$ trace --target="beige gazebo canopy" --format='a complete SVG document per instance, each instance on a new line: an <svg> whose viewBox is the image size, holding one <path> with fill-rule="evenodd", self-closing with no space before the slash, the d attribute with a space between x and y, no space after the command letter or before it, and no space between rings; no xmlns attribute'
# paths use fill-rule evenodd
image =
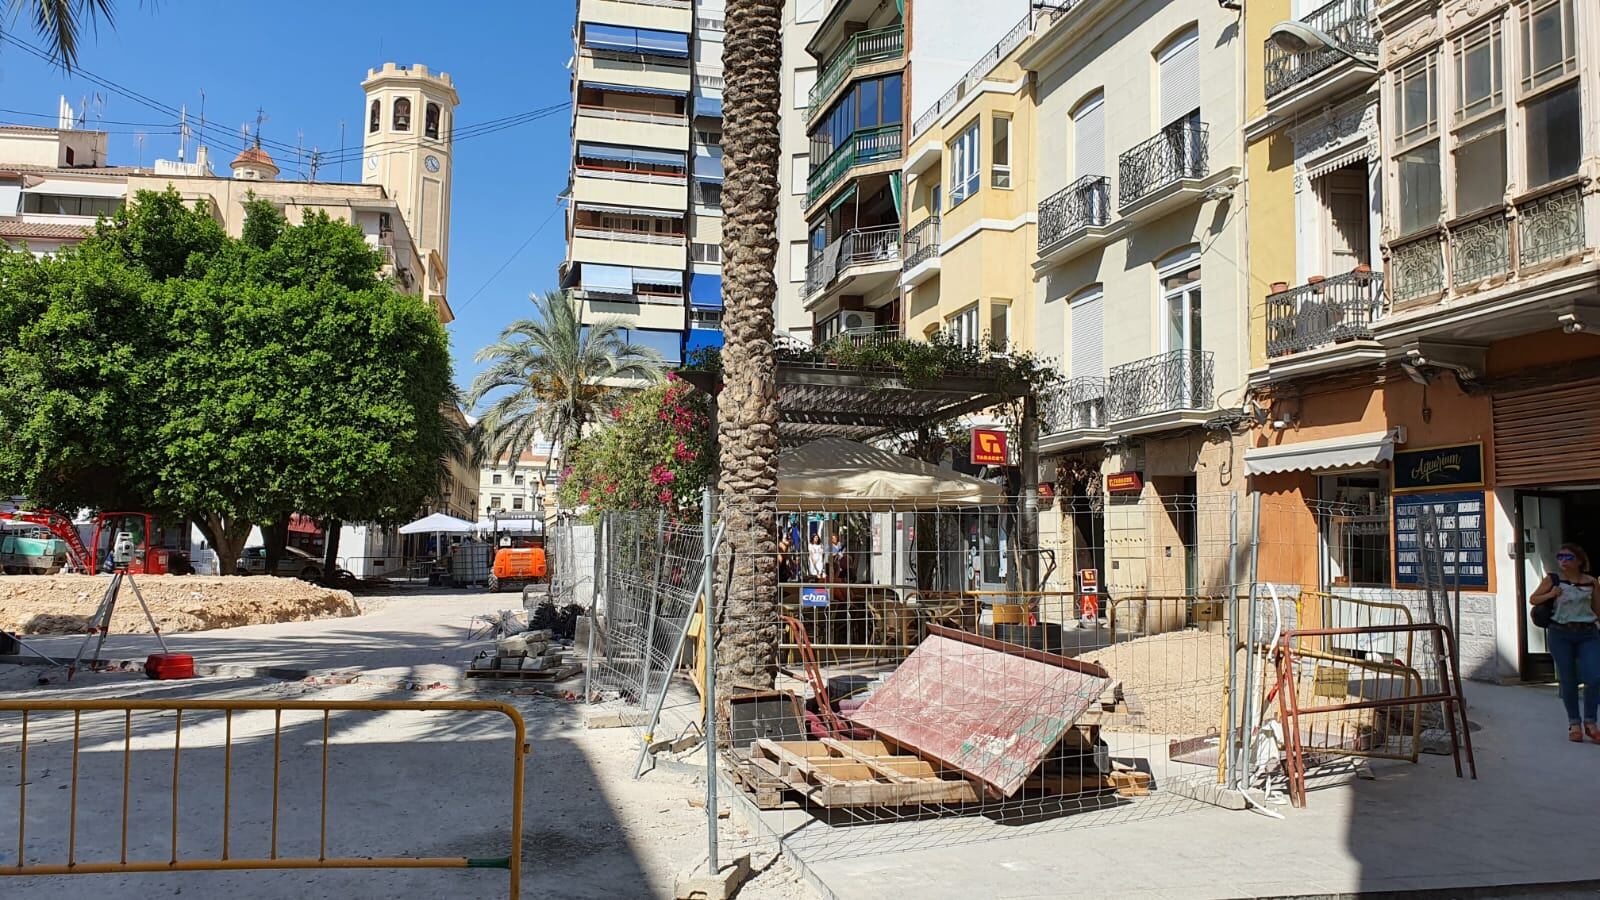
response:
<svg viewBox="0 0 1600 900"><path fill-rule="evenodd" d="M931 507L1003 505L1004 493L1000 486L898 454L840 438L826 438L783 451L778 462L779 508L785 511L834 512L884 510L906 510Z"/></svg>

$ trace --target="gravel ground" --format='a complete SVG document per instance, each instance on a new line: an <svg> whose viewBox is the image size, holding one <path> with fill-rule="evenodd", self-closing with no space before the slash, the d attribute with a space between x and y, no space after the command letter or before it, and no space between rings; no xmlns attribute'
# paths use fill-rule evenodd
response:
<svg viewBox="0 0 1600 900"><path fill-rule="evenodd" d="M295 579L261 576L254 577L170 576L135 576L138 587L163 633L189 632L252 625L315 620L359 615L362 610L349 592L329 589ZM0 628L27 634L77 634L85 632L87 620L100 602L109 579L105 575L0 576ZM151 629L132 591L125 582L111 623L114 634L146 634Z"/></svg>
<svg viewBox="0 0 1600 900"><path fill-rule="evenodd" d="M1142 726L1117 726L1117 730L1135 730L1175 736L1196 736L1219 729L1227 670L1227 639L1220 633L1185 630L1144 637L1085 654L1087 659L1104 667L1114 679L1120 679L1130 704L1144 711Z"/></svg>

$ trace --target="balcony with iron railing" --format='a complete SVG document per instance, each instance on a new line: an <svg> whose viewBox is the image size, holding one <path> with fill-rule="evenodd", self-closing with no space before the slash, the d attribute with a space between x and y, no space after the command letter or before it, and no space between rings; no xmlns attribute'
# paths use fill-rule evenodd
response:
<svg viewBox="0 0 1600 900"><path fill-rule="evenodd" d="M1188 412L1202 412L1213 407L1214 355L1211 351L1193 350L1174 350L1111 368L1108 381L1107 414L1112 426L1132 420Z"/></svg>
<svg viewBox="0 0 1600 900"><path fill-rule="evenodd" d="M1208 128L1206 123L1183 119L1166 126L1156 135L1122 154L1119 159L1119 191L1120 209L1125 216L1145 206L1146 202L1169 191L1206 178L1209 173L1208 146Z"/></svg>
<svg viewBox="0 0 1600 900"><path fill-rule="evenodd" d="M805 286L807 298L812 297L852 274L853 269L892 267L892 272L898 273L901 256L900 227L896 224L852 230L846 233L809 261Z"/></svg>
<svg viewBox="0 0 1600 900"><path fill-rule="evenodd" d="M894 124L856 131L829 154L821 164L813 167L808 178L807 207L812 206L840 182L849 170L857 166L899 159L902 147L902 125Z"/></svg>
<svg viewBox="0 0 1600 900"><path fill-rule="evenodd" d="M860 66L900 59L904 52L904 28L899 24L859 32L847 39L822 68L808 95L808 116L813 118L825 111L824 104L847 79L851 71Z"/></svg>
<svg viewBox="0 0 1600 900"><path fill-rule="evenodd" d="M899 325L891 324L847 329L836 335L834 339L856 347L875 346L894 342L903 339L903 331Z"/></svg>
<svg viewBox="0 0 1600 900"><path fill-rule="evenodd" d="M1070 379L1043 398L1041 405L1042 431L1046 436L1078 434L1092 438L1109 427L1107 404L1109 381L1102 377L1078 376Z"/></svg>
<svg viewBox="0 0 1600 900"><path fill-rule="evenodd" d="M938 264L940 249L940 217L930 216L909 230L905 234L903 252L905 258L902 269L909 277L921 275L910 282L912 286L921 282L938 270ZM933 264L924 268L929 263Z"/></svg>
<svg viewBox="0 0 1600 900"><path fill-rule="evenodd" d="M1382 274L1362 268L1351 272L1269 294L1266 299L1266 337L1268 358L1276 358L1357 340L1372 340L1373 324L1382 316L1385 306Z"/></svg>
<svg viewBox="0 0 1600 900"><path fill-rule="evenodd" d="M1109 220L1109 180L1101 175L1086 175L1041 202L1038 209L1038 252L1041 257L1048 256L1072 243L1091 229L1107 227Z"/></svg>
<svg viewBox="0 0 1600 900"><path fill-rule="evenodd" d="M1534 193L1510 207L1495 207L1390 243L1389 252L1390 298L1401 306L1494 287L1515 276L1543 269L1586 249L1583 188L1560 183L1552 189Z"/></svg>
<svg viewBox="0 0 1600 900"><path fill-rule="evenodd" d="M1341 63L1363 57L1377 58L1378 44L1372 29L1371 10L1372 0L1333 0L1303 18L1300 22L1332 38L1335 46L1324 48L1307 47L1294 51L1269 38L1265 46L1265 92L1269 103ZM1374 67L1369 74L1376 76Z"/></svg>

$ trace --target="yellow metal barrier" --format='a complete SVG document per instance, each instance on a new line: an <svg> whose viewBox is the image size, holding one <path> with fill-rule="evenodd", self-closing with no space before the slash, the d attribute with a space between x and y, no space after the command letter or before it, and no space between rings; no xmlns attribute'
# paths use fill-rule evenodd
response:
<svg viewBox="0 0 1600 900"><path fill-rule="evenodd" d="M119 699L91 700L0 700L0 711L21 713L17 854L14 865L0 864L0 876L28 876L144 872L309 869L505 868L509 874L510 897L520 897L524 760L529 751L524 720L510 704L483 701L155 700ZM332 712L388 712L393 711L450 711L505 715L515 728L512 770L511 851L506 857L347 857L327 856L329 723ZM77 857L77 815L79 743L84 712L124 712L121 829L121 853L115 861L80 861ZM73 734L67 854L65 863L28 865L25 852L30 717L47 711L73 714ZM180 859L178 852L179 818L179 771L184 713L190 711L222 712L225 719L221 854L218 858ZM168 860L128 860L128 816L134 711L173 712L171 854ZM232 798L232 717L235 712L267 711L274 713L272 798L270 848L268 858L233 858L230 854L230 806ZM282 719L285 712L322 712L321 797L319 849L317 857L287 857L278 855L278 829Z"/></svg>

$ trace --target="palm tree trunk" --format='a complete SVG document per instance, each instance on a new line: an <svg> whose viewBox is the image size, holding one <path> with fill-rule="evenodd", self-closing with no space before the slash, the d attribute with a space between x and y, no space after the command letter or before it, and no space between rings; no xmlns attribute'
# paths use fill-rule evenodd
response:
<svg viewBox="0 0 1600 900"><path fill-rule="evenodd" d="M778 404L773 343L779 151L782 0L729 0L726 7L724 144L727 170L723 193L724 386L719 400L719 489L726 540L719 563L730 579L720 609L717 686L721 698L737 687L771 687L775 679L780 631L776 533L777 503Z"/></svg>

